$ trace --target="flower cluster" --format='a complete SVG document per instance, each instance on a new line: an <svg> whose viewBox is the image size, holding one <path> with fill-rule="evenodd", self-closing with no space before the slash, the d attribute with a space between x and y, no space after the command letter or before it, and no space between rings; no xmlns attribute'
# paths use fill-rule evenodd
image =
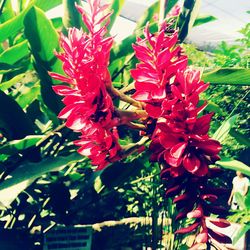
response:
<svg viewBox="0 0 250 250"><path fill-rule="evenodd" d="M115 111L111 97L106 89L111 85L111 79L108 69L110 52L113 41L113 37L104 37L106 36L110 13L103 16L104 11L108 8L108 5L100 6L100 0L88 1L90 9L90 15L80 6L75 6L81 14L84 23L90 32L86 33L76 28L70 28L68 31L68 36L61 35L60 44L64 51L61 53L56 53L57 57L63 62L63 69L67 76L60 75L56 73L50 73L51 77L71 85L58 85L53 87L54 91L59 95L64 96L63 101L65 108L59 113L59 118L66 119L66 126L75 131L81 133L80 139L74 143L80 147L78 152L90 158L93 165L97 165L99 170L105 167L108 163L119 159L118 154L120 147L118 143L118 134L116 130L114 115Z"/></svg>
<svg viewBox="0 0 250 250"><path fill-rule="evenodd" d="M79 140L75 141L75 145L79 146L78 153L90 157L92 164L98 166L98 170L104 168L108 163L117 161L133 152L141 152L144 148L145 137L134 146L122 149L118 142L117 125L126 124L132 128L143 129L143 133L149 136L151 140L150 148L152 152L151 160L159 163L161 167L161 178L166 181L167 190L165 195L174 198L178 212L176 220L188 218L193 222L187 227L178 229L176 233L187 233L195 231L197 236L192 249L201 249L202 245L210 241L219 248L219 242L228 243L230 239L216 230L213 226L226 227L230 224L223 219L209 217L211 213L219 215L225 211L220 207L213 204L224 190L208 187L208 180L219 175L220 169L208 167L219 159L218 153L222 150L220 143L208 136L212 114L203 114L207 102L201 104L200 95L210 86L201 81L200 72L187 66L188 59L178 44L178 32L173 30L165 23L161 25L159 31L154 34L150 33L148 24L144 32L145 39L139 38L133 46L136 56L139 61L135 69L131 70L131 75L135 81L135 92L132 99L113 87L108 69L110 52L114 38L106 36L110 13L103 15L109 5L100 5L101 0L88 0L90 15L80 6L76 5L89 32L87 33L75 28L69 28L67 37L61 34L60 42L63 52L56 54L63 64L63 69L66 75L50 73L52 77L69 85L57 85L52 88L59 95L63 96L65 107L59 114L59 118L66 119L66 126L74 131L81 133ZM143 107L146 110L120 110L114 107L112 97L116 97L139 108ZM133 123L134 119L141 123ZM176 16L180 10L176 9Z"/></svg>
<svg viewBox="0 0 250 250"><path fill-rule="evenodd" d="M209 237L216 241L219 237L219 233L214 231L206 226L206 220L210 220L215 225L217 220L221 220L218 225L225 226L230 224L220 219L212 219L207 216L212 212L216 214L220 210L209 203L216 202L217 196L211 194L204 190L208 178L214 170L210 170L208 166L219 159L218 153L222 149L219 142L209 137L208 132L210 125L212 114L201 115L207 103L200 105L200 100L199 95L208 88L209 85L200 80L200 72L187 66L187 58L182 52L180 46L176 46L177 40L177 32L166 34L168 30L167 24L163 24L157 34L151 34L147 25L145 32L145 39L137 39L137 44L133 46L135 51L135 55L140 62L133 71L131 69L131 74L135 81L135 94L132 96L138 101L144 102L146 111L151 118L150 125L154 119L155 128L151 136L152 141L150 147L152 154L151 160L159 162L162 167L161 175L163 179L170 180L178 179L170 188L168 195L176 196L178 194L180 195L173 200L177 205L177 209L181 211L177 218L185 218L183 217L195 218L193 224L186 228L179 229L176 233L187 233L196 230L199 226L200 230L197 234L196 244L193 249L199 248L201 244L207 243ZM226 236L220 236L227 241L229 240Z"/></svg>

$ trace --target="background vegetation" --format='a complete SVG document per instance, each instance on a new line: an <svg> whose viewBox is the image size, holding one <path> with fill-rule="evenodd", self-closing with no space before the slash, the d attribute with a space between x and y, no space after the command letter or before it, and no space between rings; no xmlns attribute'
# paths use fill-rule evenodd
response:
<svg viewBox="0 0 250 250"><path fill-rule="evenodd" d="M44 232L53 226L59 224L69 225L82 224L92 224L108 220L118 220L128 217L153 217L153 226L137 226L131 229L127 225L118 230L111 229L94 234L93 245L94 249L112 249L117 249L122 246L130 246L134 249L143 244L155 244L157 232L154 227L159 214L171 218L174 213L174 206L170 200L163 200L164 191L159 176L158 166L149 162L147 151L139 155L133 155L124 161L112 164L103 171L95 172L88 160L77 154L72 142L77 136L69 130L58 120L57 115L62 106L60 100L54 93L51 86L58 83L49 76L47 72L52 71L62 73L61 63L54 55L54 50L59 50L58 31L67 32L67 27L82 25L80 17L75 11L73 1L59 0L39 1L18 0L18 8L14 10L10 0L1 0L0 5L0 206L1 210L0 223L2 229L22 229L28 232ZM248 122L250 74L249 65L250 23L241 29L242 38L233 45L222 42L215 50L201 51L191 44L186 44L185 39L191 26L214 20L213 16L200 17L196 11L196 5L198 1L186 0L180 17L170 20L180 27L180 41L190 60L189 64L203 68L203 79L212 83L204 98L209 100L208 111L215 112L212 128L213 136L223 143L222 159L218 164L227 169L239 170L250 176L249 163L249 131ZM155 29L154 14L159 12L159 2L148 9L138 22L134 32L120 43L115 44L111 56L110 70L115 87L120 88L128 87L131 82L129 71L136 63L131 45L142 31L147 21L151 21L151 29ZM139 134L120 127L121 143L126 145L139 140ZM64 5L63 18L48 19L44 13L60 4ZM230 187L234 172L227 170L225 175L216 181L219 186ZM125 1L114 1L111 6L114 11L109 28L110 30ZM164 229L168 234L165 244L172 244L173 230L178 226L173 222ZM173 249L186 249L176 237ZM249 223L240 219L246 214L238 213L231 220ZM167 14L177 1L168 1L165 11ZM248 201L243 212L249 215L250 205ZM40 241L39 236L33 234L33 242ZM106 241L111 235L115 241ZM225 204L227 197L221 201Z"/></svg>

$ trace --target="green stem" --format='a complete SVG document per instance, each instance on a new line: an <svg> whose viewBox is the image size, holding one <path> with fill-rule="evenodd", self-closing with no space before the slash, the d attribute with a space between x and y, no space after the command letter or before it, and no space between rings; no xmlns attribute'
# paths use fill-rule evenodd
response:
<svg viewBox="0 0 250 250"><path fill-rule="evenodd" d="M133 106L140 108L142 108L143 104L139 102L128 96L116 89L111 85L112 86L107 86L107 89L108 91L111 96L111 97L115 98L115 97L120 99L121 100L130 104Z"/></svg>
<svg viewBox="0 0 250 250"><path fill-rule="evenodd" d="M131 124L131 120L132 121L139 119L144 119L148 117L147 111L139 109L133 110L124 110L116 108L116 114L119 119L118 125L124 125L128 124L128 126L136 126L136 124Z"/></svg>

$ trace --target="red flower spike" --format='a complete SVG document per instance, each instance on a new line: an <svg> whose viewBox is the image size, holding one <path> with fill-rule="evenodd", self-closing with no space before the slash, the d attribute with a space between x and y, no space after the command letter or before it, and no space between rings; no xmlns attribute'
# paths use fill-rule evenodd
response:
<svg viewBox="0 0 250 250"><path fill-rule="evenodd" d="M93 165L97 165L98 169L102 169L110 162L118 160L118 153L121 148L118 143L118 137L114 126L117 122L114 119L115 113L112 100L105 87L111 85L111 78L108 69L110 52L113 41L113 37L105 37L109 20L110 13L103 14L107 9L109 5L100 6L100 0L87 1L90 7L90 13L86 13L83 7L76 5L77 10L81 13L83 21L88 29L88 34L75 28L69 28L67 37L61 34L60 41L60 45L64 51L55 55L63 62L63 69L67 76L60 75L56 73L50 73L51 77L71 85L71 86L58 85L53 87L54 91L58 94L64 97L63 101L66 106L59 114L59 118L66 119L66 126L75 131L81 133L80 139L74 143L81 148L77 151L81 154L90 158Z"/></svg>
<svg viewBox="0 0 250 250"><path fill-rule="evenodd" d="M218 154L221 149L221 145L218 141L211 139L208 135L211 120L213 113L200 116L200 114L208 104L205 100L202 106L198 106L200 100L199 95L207 89L209 85L200 80L200 71L187 67L187 58L181 54L180 46L176 46L177 39L176 32L168 37L165 33L166 25L163 25L158 33L154 34L149 33L148 24L144 33L146 39L138 39L137 44L133 46L135 51L135 55L140 62L133 71L131 69L131 74L135 81L135 94L132 96L137 100L145 103L145 109L151 119L156 121L155 129L151 136L152 140L150 148L153 152L151 159L155 161L159 161L162 167L161 174L161 178L167 181L181 177L186 177L189 184L185 185L176 184L171 186L166 192L166 197L178 195L173 200L176 205L176 209L180 211L175 219L181 219L185 217L198 219L195 223L186 228L177 230L176 233L188 233L200 227L200 231L197 235L196 243L192 249L197 249L208 241L212 236L208 234L204 216L211 212L216 214L221 212L221 208L211 204L217 200L217 193L221 191L216 189L215 195L210 193L208 189L202 183L207 183L207 179L217 175L217 171L210 171L209 165L215 163L219 158ZM189 206L183 204L188 200Z"/></svg>
<svg viewBox="0 0 250 250"><path fill-rule="evenodd" d="M187 215L187 218L199 218L203 217L204 213L203 215L203 210L201 206L199 205L196 209L191 212L190 211Z"/></svg>
<svg viewBox="0 0 250 250"><path fill-rule="evenodd" d="M199 222L195 222L195 223L185 228L182 228L178 230L177 229L175 233L178 234L185 234L189 233L193 231L198 227L200 223Z"/></svg>
<svg viewBox="0 0 250 250"><path fill-rule="evenodd" d="M178 203L176 202L184 201L190 199L190 194L185 193L181 195L180 195L173 200L173 203Z"/></svg>
<svg viewBox="0 0 250 250"><path fill-rule="evenodd" d="M146 110L150 115L151 117L158 118L161 114L157 103L161 104L166 97L166 85L169 84L170 79L178 69L183 68L187 65L187 58L184 56L176 56L177 52L181 48L174 49L178 35L176 32L170 36L165 35L165 31L166 25L162 25L161 29L157 35L150 34L148 25L147 25L144 32L146 38L137 40L137 44L133 46L137 58L140 62L133 71L131 69L131 74L135 81L136 93L132 96L137 100L146 102ZM177 63L183 61L181 65ZM148 108L147 105L151 105Z"/></svg>
<svg viewBox="0 0 250 250"><path fill-rule="evenodd" d="M216 226L221 228L225 228L231 225L229 221L225 220L226 219L216 218L206 217L206 221L207 220Z"/></svg>
<svg viewBox="0 0 250 250"><path fill-rule="evenodd" d="M203 194L205 195L201 195L201 199L205 200L206 201L212 202L213 203L214 201L215 203L218 198L218 196L211 194Z"/></svg>
<svg viewBox="0 0 250 250"><path fill-rule="evenodd" d="M205 230L201 230L203 231L197 235L196 238L196 242L199 243L207 243L208 239L208 230L207 229L203 229Z"/></svg>

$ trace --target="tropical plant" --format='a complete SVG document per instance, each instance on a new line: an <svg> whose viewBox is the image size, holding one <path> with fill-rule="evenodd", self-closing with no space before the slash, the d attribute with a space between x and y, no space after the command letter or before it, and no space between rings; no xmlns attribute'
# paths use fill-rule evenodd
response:
<svg viewBox="0 0 250 250"><path fill-rule="evenodd" d="M187 58L177 44L177 39L184 40L191 27L214 19L210 17L198 17L199 1L185 1L180 16L176 12L168 13L178 1L157 2L149 8L138 22L134 34L116 44L108 34L125 1L112 1L111 6L99 7L99 1L89 1L92 19L85 13L85 8L78 5L78 13L72 1L20 1L17 9L13 10L11 0L0 2L0 43L0 79L0 110L1 144L0 148L1 172L0 192L2 211L1 221L5 228L23 227L29 230L39 227L43 233L57 223L65 224L92 223L107 219L120 218L126 215L138 215L146 216L157 213L164 206L168 209L167 216L176 216L176 208L182 223L173 223L171 231L176 230L181 234L199 229L196 248L207 243L207 237L228 241L227 237L219 235L205 226L204 222L208 220L217 225L225 226L229 224L223 219L207 218L209 211L216 213L221 210L211 204L218 198L210 192L222 193L222 189L210 189L200 184L217 175L217 168L207 166L216 161L220 146L219 141L229 133L232 121L225 122L212 140L207 134L211 117L205 109L203 116L198 117L206 105L198 103L199 95L209 86L202 82L198 71L187 68ZM220 69L212 72L206 72L202 77L214 84L248 84L249 69ZM249 175L249 168L242 163L223 159L216 163L224 167L239 169ZM48 19L44 12L62 3L64 7L63 18ZM163 189L158 175L161 170L164 185L168 188L167 195L173 197L176 205L172 204L171 199L163 206L164 201L162 197ZM181 236L171 235L170 246L176 248L181 242ZM154 151L155 160L160 161L161 169L154 163L149 160L150 149ZM167 13L169 24L160 25L158 31L158 23L163 21ZM194 205L186 208L185 201L188 196ZM75 152L77 145L81 154L89 157L90 161ZM60 98L52 90L63 96L64 108ZM67 120L64 125L57 117L60 111L59 117ZM106 7L106 16L99 16ZM160 13L156 23L154 13ZM184 109L188 108L188 116L184 115ZM59 38L58 31L62 31L64 35ZM156 247L158 241L154 239L152 244ZM109 9L114 9L114 13L111 17ZM175 31L177 25L180 29L179 34ZM188 127L183 128L179 120ZM186 82L193 85L186 88ZM98 166L98 172L91 164ZM143 193L147 198L140 198ZM58 80L65 84L60 86ZM160 152L155 150L156 144Z"/></svg>

